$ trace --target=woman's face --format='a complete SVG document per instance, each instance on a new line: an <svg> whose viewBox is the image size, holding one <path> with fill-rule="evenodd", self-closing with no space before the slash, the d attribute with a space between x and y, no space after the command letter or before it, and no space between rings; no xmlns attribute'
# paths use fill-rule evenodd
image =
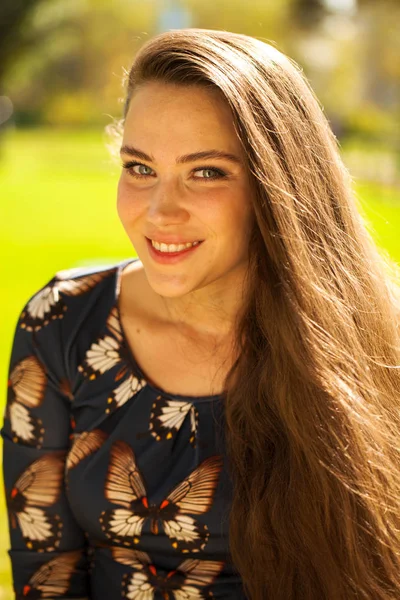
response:
<svg viewBox="0 0 400 600"><path fill-rule="evenodd" d="M131 164L130 171L123 169L119 180L117 206L120 219L142 263L151 287L162 296L176 298L210 285L209 291L217 292L229 283L234 283L236 274L243 273L247 265L248 244L253 220L249 178L243 162L243 151L235 132L230 109L217 92L198 87L184 87L152 81L139 89L132 98L125 122L121 158L124 164ZM160 264L153 259L146 238L171 242L171 236L183 241L205 240L197 249L175 264ZM212 150L228 153L237 156L237 162L225 158L199 158L185 162L177 161L180 156ZM129 148L139 150L147 155L147 159L134 153Z"/></svg>

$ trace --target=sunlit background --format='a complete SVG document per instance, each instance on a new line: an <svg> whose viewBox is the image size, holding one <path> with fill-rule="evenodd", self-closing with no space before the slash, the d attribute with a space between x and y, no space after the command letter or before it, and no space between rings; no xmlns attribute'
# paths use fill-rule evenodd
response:
<svg viewBox="0 0 400 600"><path fill-rule="evenodd" d="M120 166L110 155L104 127L122 116L123 74L130 65L137 49L154 34L171 29L191 27L222 29L251 35L272 43L299 63L310 81L340 142L342 156L352 175L355 189L364 209L377 244L400 263L400 35L400 2L396 0L127 0L37 0L13 1L6 0L0 3L0 204L1 323L0 376L4 392L1 397L4 406L9 355L17 318L27 300L59 270L92 263L107 264L135 255L118 219L115 206L116 188ZM5 502L1 493L0 514L0 600L12 598Z"/></svg>

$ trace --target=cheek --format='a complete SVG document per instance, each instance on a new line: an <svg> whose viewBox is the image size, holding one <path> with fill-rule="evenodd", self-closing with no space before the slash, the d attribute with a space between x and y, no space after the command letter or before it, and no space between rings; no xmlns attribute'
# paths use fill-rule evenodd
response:
<svg viewBox="0 0 400 600"><path fill-rule="evenodd" d="M132 191L128 189L130 187L120 180L118 184L117 193L117 212L120 219L123 223L127 223L136 217L139 211L139 204L138 199L132 197Z"/></svg>
<svg viewBox="0 0 400 600"><path fill-rule="evenodd" d="M124 197L121 193L118 193L117 198L117 202L116 206L118 215L121 221L123 222L126 220L127 204L127 203Z"/></svg>
<svg viewBox="0 0 400 600"><path fill-rule="evenodd" d="M250 197L246 194L242 194L232 199L228 206L230 207L226 214L226 220L227 226L233 235L237 236L238 239L242 237L246 238L253 225L255 216Z"/></svg>

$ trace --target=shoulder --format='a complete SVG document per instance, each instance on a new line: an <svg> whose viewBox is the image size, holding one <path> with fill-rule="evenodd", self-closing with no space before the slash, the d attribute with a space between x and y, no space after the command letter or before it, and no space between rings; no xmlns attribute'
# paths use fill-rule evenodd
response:
<svg viewBox="0 0 400 600"><path fill-rule="evenodd" d="M75 364L79 357L95 339L117 302L116 292L119 273L129 260L107 265L86 266L65 270L60 270L30 297L19 316L15 331L10 363L12 369L24 359L34 357L39 361L52 383L57 389L61 381L73 381L75 370Z"/></svg>
<svg viewBox="0 0 400 600"><path fill-rule="evenodd" d="M97 265L85 266L57 271L54 276L33 294L25 305L20 316L20 326L27 331L38 331L48 326L53 321L69 317L75 320L77 314L91 305L98 302L99 296L103 298L103 302L112 302L115 298L115 292L118 273L121 266L128 261L121 261L110 265Z"/></svg>

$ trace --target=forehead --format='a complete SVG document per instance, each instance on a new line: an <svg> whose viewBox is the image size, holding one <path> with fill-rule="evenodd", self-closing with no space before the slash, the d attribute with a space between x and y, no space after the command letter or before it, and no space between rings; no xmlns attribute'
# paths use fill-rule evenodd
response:
<svg viewBox="0 0 400 600"><path fill-rule="evenodd" d="M236 150L241 146L235 130L233 116L229 106L219 90L196 85L188 86L169 84L158 82L149 82L140 87L132 96L125 123L125 133L129 135L140 136L161 138L164 133L172 138L183 138L187 140L192 136L200 137L206 142L226 141Z"/></svg>

